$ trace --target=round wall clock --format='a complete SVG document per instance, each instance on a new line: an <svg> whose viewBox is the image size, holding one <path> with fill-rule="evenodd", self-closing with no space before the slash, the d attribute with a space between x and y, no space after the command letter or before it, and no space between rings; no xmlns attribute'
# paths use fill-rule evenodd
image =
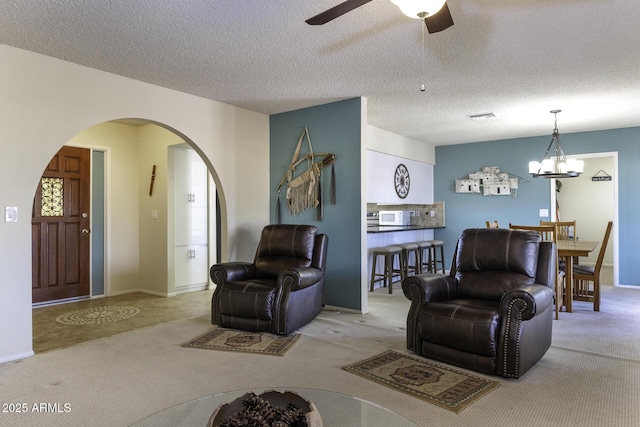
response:
<svg viewBox="0 0 640 427"><path fill-rule="evenodd" d="M406 198L409 192L410 188L410 178L409 173L407 167L403 164L399 164L395 171L394 180L395 190L398 196L402 199Z"/></svg>

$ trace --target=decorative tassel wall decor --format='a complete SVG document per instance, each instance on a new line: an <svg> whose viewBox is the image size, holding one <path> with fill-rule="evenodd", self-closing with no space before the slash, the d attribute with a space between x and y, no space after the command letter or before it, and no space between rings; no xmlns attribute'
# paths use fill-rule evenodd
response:
<svg viewBox="0 0 640 427"><path fill-rule="evenodd" d="M335 154L329 153L314 153L308 129L306 126L299 138L291 163L280 183L277 190L278 194L276 209L276 219L281 223L279 203L280 188L285 184L287 188L286 192L287 206L290 214L297 216L309 208L318 208L317 219L321 220L323 216L322 195L321 181L323 176L321 171L327 166L332 165L330 196L331 203L335 204L336 194L335 172L333 164L335 160ZM301 144L306 137L309 148L309 153L300 157ZM306 168L303 172L296 175L296 167L306 164ZM315 157L322 157L321 161L315 161Z"/></svg>

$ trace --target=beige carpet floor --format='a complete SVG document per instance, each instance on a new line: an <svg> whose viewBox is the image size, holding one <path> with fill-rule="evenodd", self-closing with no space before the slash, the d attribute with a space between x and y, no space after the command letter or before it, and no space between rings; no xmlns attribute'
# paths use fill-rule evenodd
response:
<svg viewBox="0 0 640 427"><path fill-rule="evenodd" d="M391 296L384 290L370 294L371 313L364 315L326 310L313 322L298 331L303 335L284 357L199 350L180 347L184 341L210 329L208 316L192 317L85 342L18 361L0 365L0 388L3 402L46 403L68 404L69 411L58 413L0 413L0 426L126 426L144 417L181 402L224 391L257 388L303 387L330 390L355 396L389 408L422 426L640 426L640 289L603 288L603 301L600 313L594 312L587 303L576 303L575 313L561 313L561 320L555 321L552 347L538 364L519 380L502 379L499 387L458 414L348 373L341 367L388 350L405 351L405 320L409 304L398 287Z"/></svg>

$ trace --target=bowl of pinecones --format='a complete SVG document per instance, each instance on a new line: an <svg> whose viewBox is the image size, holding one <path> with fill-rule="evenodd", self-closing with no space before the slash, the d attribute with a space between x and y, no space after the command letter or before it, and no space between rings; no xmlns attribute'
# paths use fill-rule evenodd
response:
<svg viewBox="0 0 640 427"><path fill-rule="evenodd" d="M210 418L207 427L238 427L242 426L265 427L322 427L323 425L319 412L312 402L292 391L281 391L269 390L258 395L250 392L230 402L222 404L215 409Z"/></svg>

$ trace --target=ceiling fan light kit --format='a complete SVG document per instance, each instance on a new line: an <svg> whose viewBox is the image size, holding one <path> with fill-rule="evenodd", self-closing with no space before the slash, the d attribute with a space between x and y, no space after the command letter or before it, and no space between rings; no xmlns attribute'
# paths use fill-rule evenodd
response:
<svg viewBox="0 0 640 427"><path fill-rule="evenodd" d="M411 18L422 19L435 14L442 8L445 3L445 0L391 0L392 3L399 7L403 14Z"/></svg>
<svg viewBox="0 0 640 427"><path fill-rule="evenodd" d="M429 33L433 33L445 30L453 25L453 20L445 0L391 0L391 2L398 6L405 15L412 18L424 20ZM304 21L310 25L323 25L351 11L368 3L373 0L347 0Z"/></svg>
<svg viewBox="0 0 640 427"><path fill-rule="evenodd" d="M542 162L533 161L529 162L529 173L536 178L570 178L579 176L583 172L584 164L583 160L573 159L568 159L560 142L559 132L557 126L557 114L562 110L551 110L555 117L555 123L551 141L543 157Z"/></svg>

